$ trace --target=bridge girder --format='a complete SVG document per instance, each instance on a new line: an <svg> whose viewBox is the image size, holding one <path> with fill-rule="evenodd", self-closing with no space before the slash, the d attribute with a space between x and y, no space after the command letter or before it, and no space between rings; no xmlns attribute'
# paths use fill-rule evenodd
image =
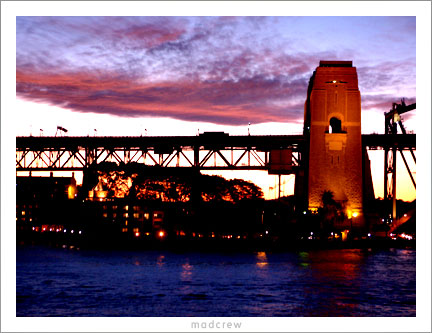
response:
<svg viewBox="0 0 432 333"><path fill-rule="evenodd" d="M180 136L174 137L16 137L16 171L60 171L81 170L105 162L113 162L117 164L124 164L137 163L146 166L169 167L194 167L200 170L270 170L270 155L272 151L287 150L291 155L292 164L290 169L275 171L284 174L295 173L302 165L302 152L305 148L305 137L301 135L257 136L200 135L191 137ZM415 134L393 135L371 134L362 136L362 143L365 148L372 149L388 149L396 144L400 150L415 149Z"/></svg>
<svg viewBox="0 0 432 333"><path fill-rule="evenodd" d="M301 146L304 141L302 136L214 136L202 137L195 137L60 137L17 137L16 166L17 171L36 171L40 170L51 171L83 170L89 167L106 162L113 162L117 164L124 164L137 163L145 166L168 167L194 167L200 170L269 170L270 152L274 150L288 150L292 155L292 164L290 170L281 171L281 173L293 173L299 165L301 159L300 154Z"/></svg>

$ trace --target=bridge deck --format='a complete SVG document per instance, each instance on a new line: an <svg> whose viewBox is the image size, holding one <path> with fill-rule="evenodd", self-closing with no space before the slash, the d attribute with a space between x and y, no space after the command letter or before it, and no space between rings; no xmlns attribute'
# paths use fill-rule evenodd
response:
<svg viewBox="0 0 432 333"><path fill-rule="evenodd" d="M170 146L173 148L202 146L212 145L219 149L237 147L242 148L247 147L262 148L263 150L284 148L297 146L305 142L305 137L302 135L279 135L255 136L203 135L198 136L185 136L121 137L16 137L16 150L24 150L58 148L72 149L77 147L86 148L84 147L93 148L105 147L116 148L139 148L137 149L164 147ZM416 134L398 134L394 135L376 134L362 134L362 145L372 148L383 148L394 144L403 149L416 146Z"/></svg>

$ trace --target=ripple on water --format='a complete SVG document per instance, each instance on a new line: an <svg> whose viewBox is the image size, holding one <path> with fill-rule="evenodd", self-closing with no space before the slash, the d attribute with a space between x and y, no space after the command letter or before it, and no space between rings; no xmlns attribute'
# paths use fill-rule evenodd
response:
<svg viewBox="0 0 432 333"><path fill-rule="evenodd" d="M393 251L365 251L351 250L318 251L297 253L266 254L267 264L264 271L256 267L257 253L239 255L194 253L180 254L169 253L121 251L76 251L71 254L69 250L38 247L18 247L16 277L17 295L16 316L297 316L416 316L415 250ZM307 264L307 269L300 267L299 263Z"/></svg>

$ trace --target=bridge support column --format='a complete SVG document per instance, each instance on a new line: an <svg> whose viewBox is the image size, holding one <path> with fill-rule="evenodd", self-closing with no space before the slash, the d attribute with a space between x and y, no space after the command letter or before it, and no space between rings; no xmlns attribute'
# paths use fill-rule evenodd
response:
<svg viewBox="0 0 432 333"><path fill-rule="evenodd" d="M333 198L341 207L347 218L342 222L338 220L336 228L343 229L350 229L351 225L355 229L364 227L363 207L361 121L361 112L360 95L356 70L351 61L322 61L310 80L305 108L305 130L310 136L308 178L308 208L313 211L317 209L323 205L323 194L329 191L333 194Z"/></svg>
<svg viewBox="0 0 432 333"><path fill-rule="evenodd" d="M393 222L397 220L397 215L396 186L396 182L397 178L396 171L397 149L398 147L394 146L390 149L386 147L385 150L385 156L384 179L384 199L388 208L391 213L391 217ZM387 218L390 216L386 216L386 220Z"/></svg>

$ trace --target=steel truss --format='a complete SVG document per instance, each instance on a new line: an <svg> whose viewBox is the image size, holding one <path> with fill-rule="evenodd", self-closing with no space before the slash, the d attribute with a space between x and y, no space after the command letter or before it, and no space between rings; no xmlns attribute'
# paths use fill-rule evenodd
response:
<svg viewBox="0 0 432 333"><path fill-rule="evenodd" d="M128 164L135 163L147 166L172 167L193 167L203 170L270 170L269 158L271 153L283 150L291 151L293 169L280 171L280 173L294 173L302 164L301 153L305 148L305 139L302 135L284 136L255 136L202 135L193 137L16 137L16 171L58 171L81 170L106 162L114 162L118 164ZM395 144L400 150L415 150L415 134L400 134L386 135L372 134L362 136L362 143L365 148L372 149L383 149L388 152Z"/></svg>
<svg viewBox="0 0 432 333"><path fill-rule="evenodd" d="M91 166L99 165L105 162L113 162L118 165L135 163L146 166L169 167L194 167L200 170L268 170L272 167L269 163L271 152L283 150L292 154L292 164L290 170L279 171L284 174L293 173L299 167L301 158L300 147L304 141L302 136L229 136L222 133L204 133L208 134L194 137L18 137L16 152L16 171L56 171L83 170Z"/></svg>
<svg viewBox="0 0 432 333"><path fill-rule="evenodd" d="M397 142L393 142L393 144L385 147L384 174L384 199L391 200L392 202L392 210L391 214L393 222L397 219L396 204L396 168L397 152L399 151L414 187L416 189L416 183L403 152L403 148L408 148L415 163L416 161L416 157L414 153L413 148L415 149L415 145L406 147L399 146ZM406 131L401 119L400 115L406 112L416 109L416 102L410 105L406 105L403 99L400 104L393 103L392 108L389 112L385 113L385 135L391 138L392 137L398 136L398 124L403 136L406 137L410 135Z"/></svg>

